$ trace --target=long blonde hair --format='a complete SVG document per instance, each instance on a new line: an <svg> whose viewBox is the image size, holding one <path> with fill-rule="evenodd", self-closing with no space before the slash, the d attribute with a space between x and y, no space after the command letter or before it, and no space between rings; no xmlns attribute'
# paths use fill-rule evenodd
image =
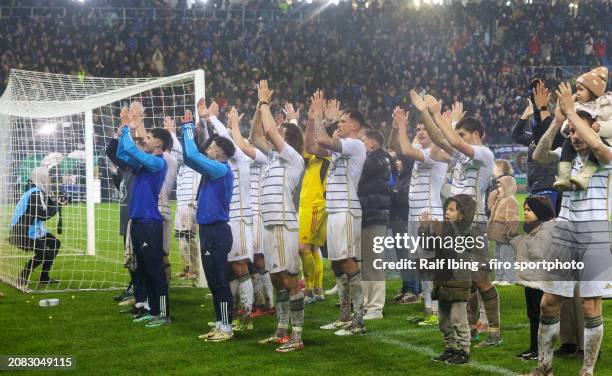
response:
<svg viewBox="0 0 612 376"><path fill-rule="evenodd" d="M509 161L505 159L498 159L496 160L495 161L495 166L498 166L502 171L502 176L512 176L514 175L514 171Z"/></svg>

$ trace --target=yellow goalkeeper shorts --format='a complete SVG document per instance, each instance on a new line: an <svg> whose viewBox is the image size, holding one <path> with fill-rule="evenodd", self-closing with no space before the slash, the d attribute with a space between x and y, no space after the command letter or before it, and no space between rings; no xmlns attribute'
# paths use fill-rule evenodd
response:
<svg viewBox="0 0 612 376"><path fill-rule="evenodd" d="M327 228L327 214L325 206L302 206L299 211L299 239L300 243L311 244L318 246L322 246L326 244Z"/></svg>

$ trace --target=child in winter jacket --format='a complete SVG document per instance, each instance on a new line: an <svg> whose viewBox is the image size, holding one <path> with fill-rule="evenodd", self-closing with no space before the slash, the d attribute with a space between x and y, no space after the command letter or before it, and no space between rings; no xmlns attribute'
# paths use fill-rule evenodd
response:
<svg viewBox="0 0 612 376"><path fill-rule="evenodd" d="M551 231L554 224L555 211L549 198L545 196L535 195L528 197L524 204L524 211L525 221L523 226L525 233L512 239L511 244L517 249L517 262L536 262L544 260L546 248L552 241L552 235ZM530 322L530 348L517 356L527 360L536 360L538 356L538 335L540 316L540 304L543 293L541 289L542 273L537 270L528 269L516 272L517 282L525 288L525 297L528 317Z"/></svg>
<svg viewBox="0 0 612 376"><path fill-rule="evenodd" d="M431 298L439 300L439 328L443 335L446 348L442 354L432 358L433 361L442 362L453 365L464 364L470 362L470 329L467 313L467 302L471 295L470 291L471 283L471 269L463 267L449 267L451 261L466 263L471 261L471 254L478 246L476 239L481 238L477 226L472 226L476 205L470 195L460 194L446 200L444 207L444 222L433 221L430 213L422 213L421 218L421 236L445 239L454 239L454 246L449 246L446 242L440 243L427 244L424 248L426 252L435 252L435 258L438 262L442 261L446 267L437 270L433 273L434 285ZM457 244L466 244L467 237L471 237L475 240L470 242L472 248L458 247ZM486 242L481 241L482 248Z"/></svg>
<svg viewBox="0 0 612 376"><path fill-rule="evenodd" d="M502 176L497 181L497 189L491 193L487 204L491 212L487 229L488 239L496 241L496 257L498 261L514 263L516 256L516 251L510 244L510 239L518 234L519 209L519 205L515 195L517 189L516 182L513 176ZM498 269L496 272L496 281L498 285L508 285L515 282L515 274L513 269Z"/></svg>

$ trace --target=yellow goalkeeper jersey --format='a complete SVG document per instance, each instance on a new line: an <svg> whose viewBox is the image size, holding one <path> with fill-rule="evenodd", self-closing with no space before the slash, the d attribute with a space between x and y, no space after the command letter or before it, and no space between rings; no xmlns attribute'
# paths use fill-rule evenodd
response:
<svg viewBox="0 0 612 376"><path fill-rule="evenodd" d="M304 158L307 162L300 193L300 207L313 206L325 206L325 189L328 170L331 161L331 157L321 157L307 153L303 153Z"/></svg>

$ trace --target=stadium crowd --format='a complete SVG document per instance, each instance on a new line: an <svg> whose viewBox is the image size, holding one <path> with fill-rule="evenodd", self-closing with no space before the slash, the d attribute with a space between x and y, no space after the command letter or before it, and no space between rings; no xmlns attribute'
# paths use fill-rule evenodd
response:
<svg viewBox="0 0 612 376"><path fill-rule="evenodd" d="M282 94L277 103L294 102L302 112L309 94L319 87L345 104L357 108L386 134L390 132L390 114L395 105L408 103L408 88L433 93L448 104L461 97L467 110L483 121L488 132L487 143L510 143L510 130L526 102L521 99L527 96L526 82L535 74L531 66L606 65L611 57L612 34L606 21L612 16L611 1L581 1L577 14L571 13L567 1L520 3L504 6L504 2L485 1L464 6L459 3L446 7L399 8L392 2L358 2L354 8L348 1L329 6L315 15L318 4L295 3L284 8L264 2L252 2L246 12L276 7L279 16L273 19L242 17L242 13L220 13L205 19L149 19L93 18L86 6L62 18L8 18L0 26L0 92L7 85L10 68L111 77L149 77L170 75L201 68L207 73L207 93L214 93L223 113L227 110L227 103L235 103L239 110L250 111L257 80L274 76ZM564 76L561 70L550 70L546 78L549 85L555 85ZM33 5L60 5L75 7L71 2L33 1ZM301 22L288 10L301 10L306 16ZM144 2L135 1L124 5L143 6ZM118 5L112 2L101 1L94 5Z"/></svg>

